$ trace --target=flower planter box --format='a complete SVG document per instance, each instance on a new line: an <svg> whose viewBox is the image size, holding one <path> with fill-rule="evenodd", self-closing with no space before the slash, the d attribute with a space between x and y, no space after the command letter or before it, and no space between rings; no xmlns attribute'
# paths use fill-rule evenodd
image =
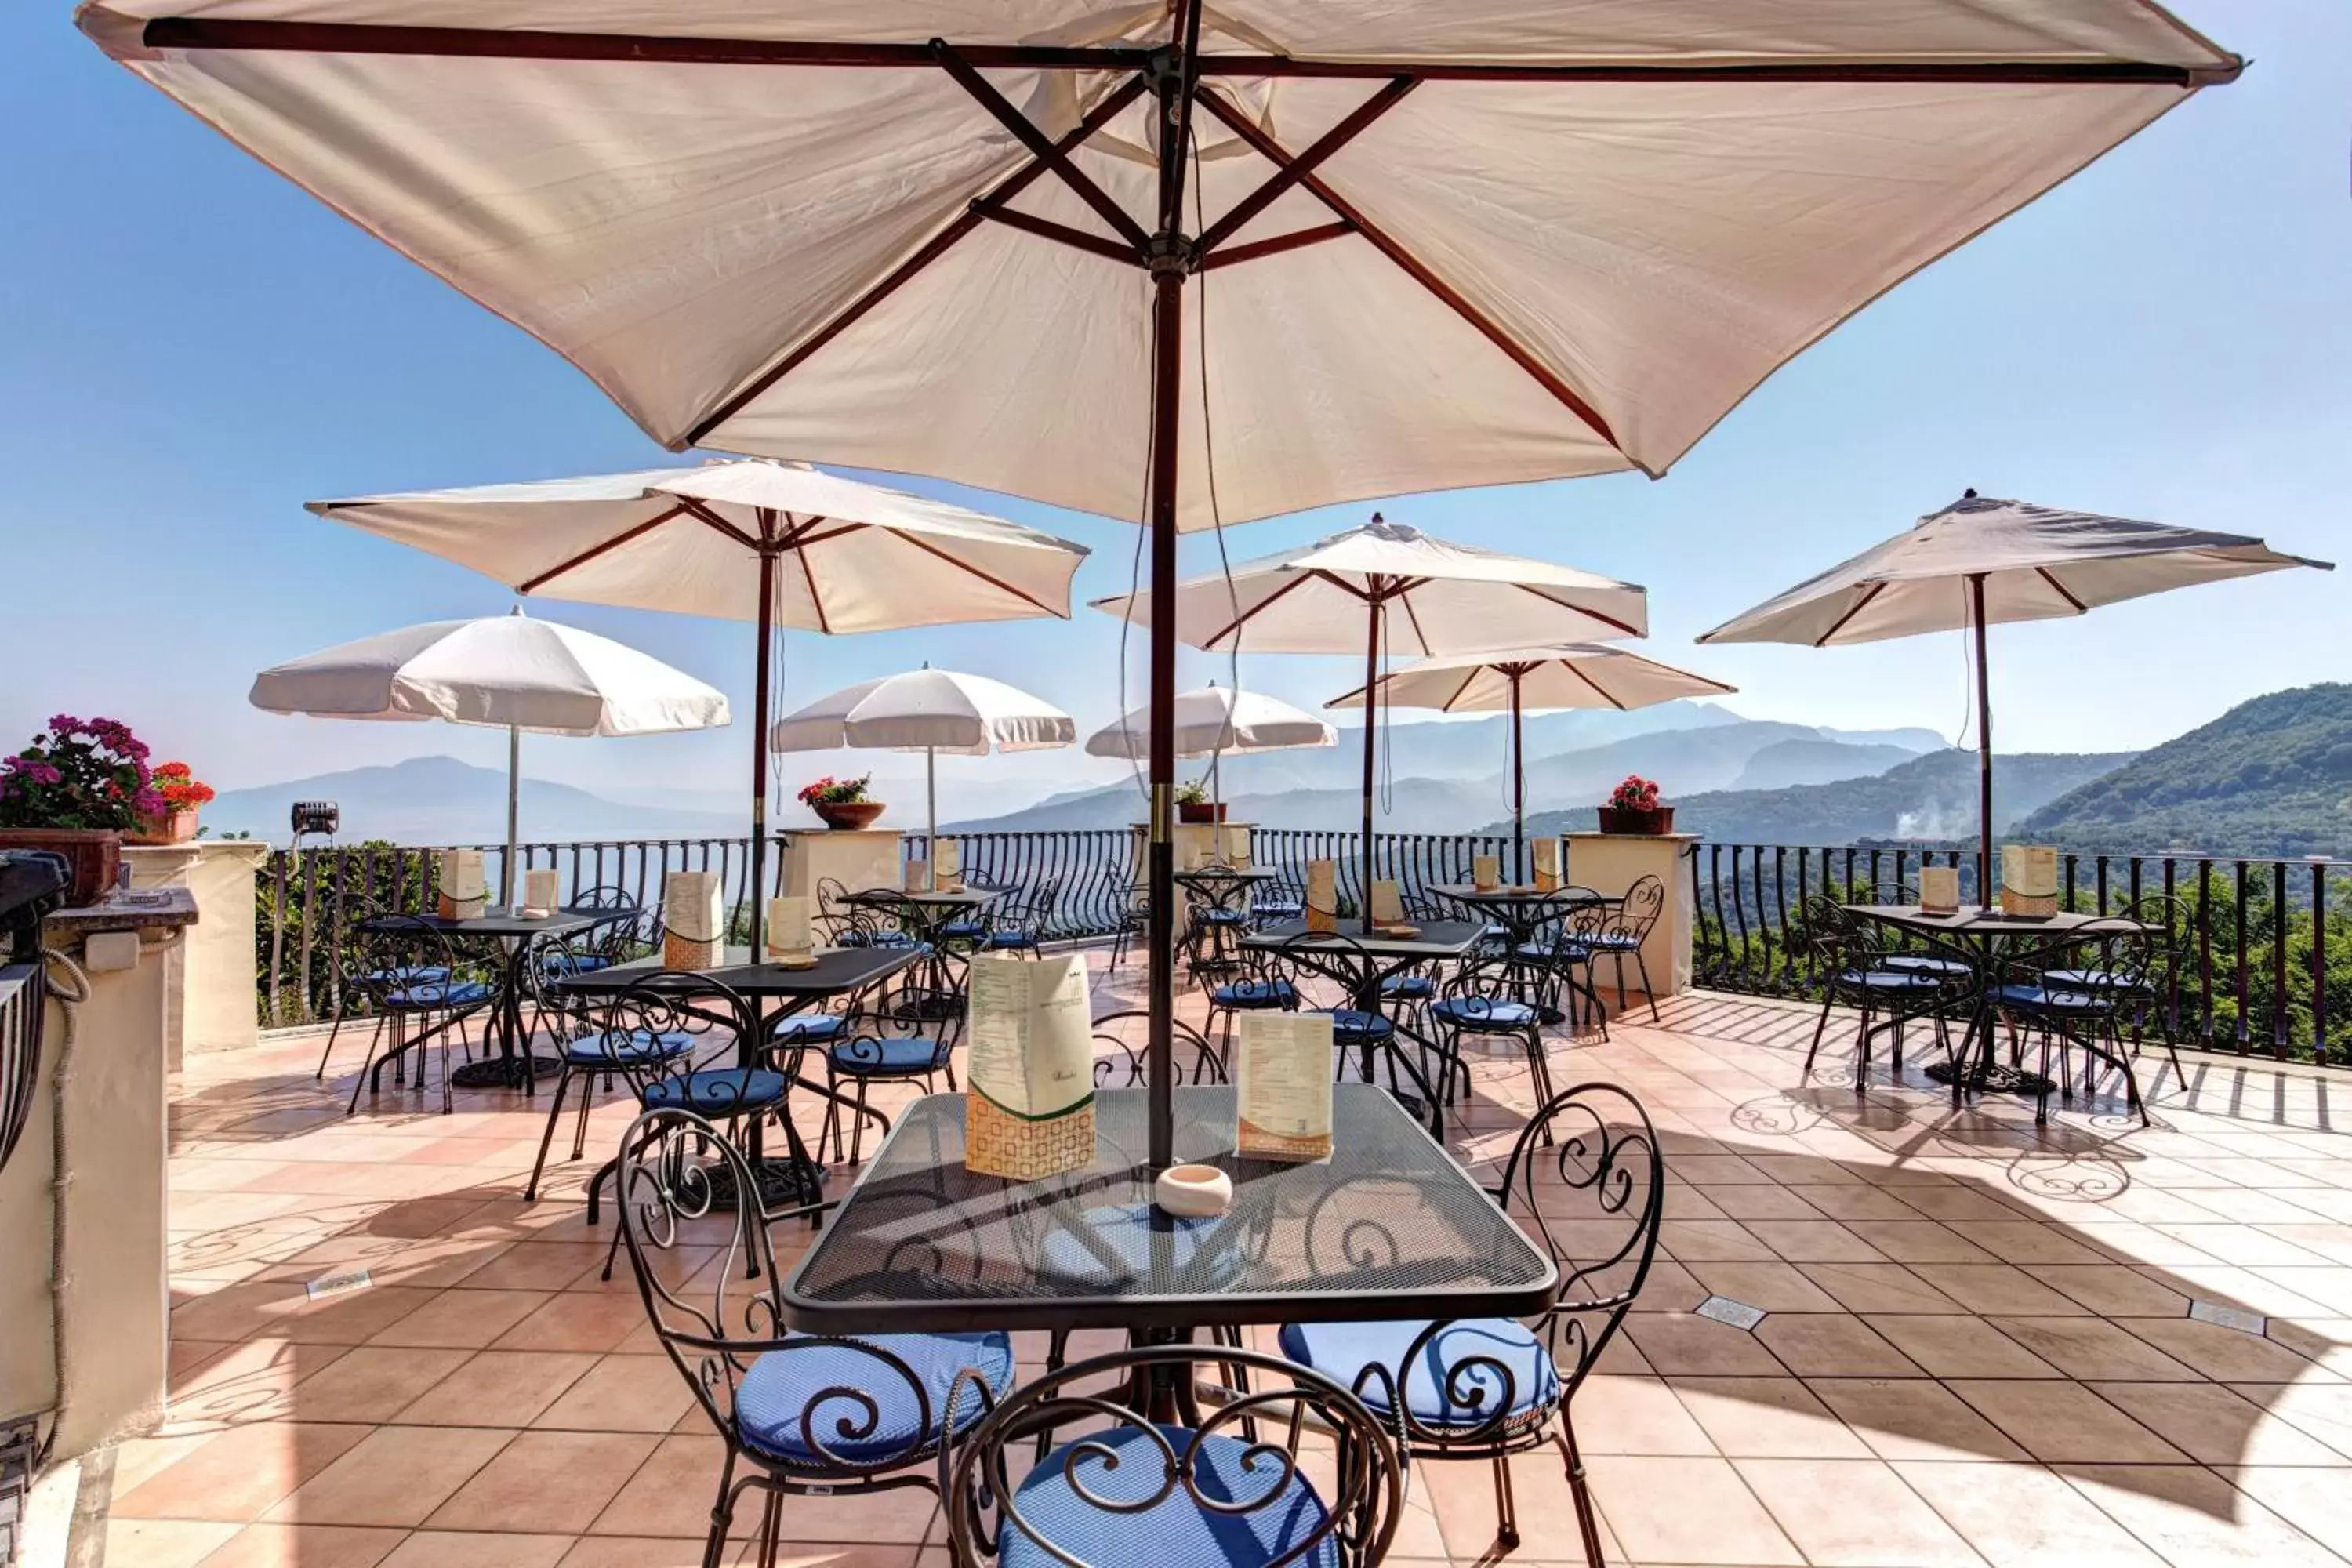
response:
<svg viewBox="0 0 2352 1568"><path fill-rule="evenodd" d="M1601 833L1638 836L1659 836L1673 832L1674 806L1662 806L1647 811L1603 805L1598 808L1599 828Z"/></svg>
<svg viewBox="0 0 2352 1568"><path fill-rule="evenodd" d="M199 828L198 813L191 809L168 813L163 817L151 820L145 827L127 834L124 841L132 845L145 847L170 846L191 842L196 838Z"/></svg>
<svg viewBox="0 0 2352 1568"><path fill-rule="evenodd" d="M869 801L814 804L811 808L830 829L855 831L869 827L886 809L886 803Z"/></svg>
<svg viewBox="0 0 2352 1568"><path fill-rule="evenodd" d="M0 849L41 849L59 854L68 860L71 880L65 901L66 908L86 907L99 903L116 884L123 835L114 830L16 828L0 828Z"/></svg>
<svg viewBox="0 0 2352 1568"><path fill-rule="evenodd" d="M1201 825L1222 824L1226 820L1227 806L1225 803L1199 802L1195 803L1178 802L1179 821L1183 824Z"/></svg>

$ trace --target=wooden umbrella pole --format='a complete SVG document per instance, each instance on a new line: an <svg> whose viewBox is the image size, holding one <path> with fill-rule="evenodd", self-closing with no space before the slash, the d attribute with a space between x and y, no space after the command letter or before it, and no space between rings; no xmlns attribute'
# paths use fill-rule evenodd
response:
<svg viewBox="0 0 2352 1568"><path fill-rule="evenodd" d="M509 782L505 854L502 866L501 906L510 915L515 911L516 865L519 834L520 749L520 727L509 725Z"/></svg>
<svg viewBox="0 0 2352 1568"><path fill-rule="evenodd" d="M1378 577L1367 583L1370 591L1368 600L1367 660L1365 680L1366 711L1362 752L1361 805L1360 879L1361 900L1360 910L1363 931L1370 933L1374 848L1373 812L1376 778L1376 740L1379 711L1379 660L1382 611Z"/></svg>
<svg viewBox="0 0 2352 1568"><path fill-rule="evenodd" d="M1512 760L1515 853L1514 859L1514 883L1522 885L1526 882L1524 815L1524 776L1523 752L1521 674L1515 669L1510 674L1510 745Z"/></svg>
<svg viewBox="0 0 2352 1568"><path fill-rule="evenodd" d="M765 868L767 830L765 803L768 791L768 727L771 700L771 658L773 626L774 552L764 547L760 553L757 627L758 645L755 680L755 712L749 902L749 932L752 962L758 962L763 951Z"/></svg>
<svg viewBox="0 0 2352 1568"><path fill-rule="evenodd" d="M1985 602L1985 574L1980 573L1969 576L1977 672L1978 722L1979 760L1979 906L1989 908L1993 904L1992 856L1993 799L1991 721L1987 656L1988 643Z"/></svg>

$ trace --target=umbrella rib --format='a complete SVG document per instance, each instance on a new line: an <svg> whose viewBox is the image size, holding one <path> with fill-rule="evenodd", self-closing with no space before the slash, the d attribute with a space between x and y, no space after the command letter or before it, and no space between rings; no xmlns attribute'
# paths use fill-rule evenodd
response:
<svg viewBox="0 0 2352 1568"><path fill-rule="evenodd" d="M978 578L1001 591L1022 600L1046 615L1066 619L1066 613L1056 610L1018 587L965 561L954 556L915 535L897 529L882 528L877 531L885 532Z"/></svg>
<svg viewBox="0 0 2352 1568"><path fill-rule="evenodd" d="M881 42L782 40L178 16L152 18L142 28L142 45L155 51L197 49L644 63L903 68L937 63L928 45ZM1586 81L1860 82L1992 85L2141 84L2194 88L2232 81L2243 67L2237 56L2215 66L2180 66L2122 60L1878 60L1562 64L1320 60L1276 55L1212 54L1200 56L1192 69L1200 76L1389 79L1402 74L1430 80ZM973 68L1137 72L1149 67L1153 50L1133 46L970 45L959 52Z"/></svg>
<svg viewBox="0 0 2352 1568"><path fill-rule="evenodd" d="M1419 84L1413 77L1398 75L1295 158L1277 161L1275 174L1244 198L1195 237L1196 256L1211 253L1303 178L1376 121Z"/></svg>
<svg viewBox="0 0 2352 1568"><path fill-rule="evenodd" d="M965 58L942 40L933 39L930 49L938 62L957 83L1106 221L1119 237L1127 240L1139 257L1149 247L1150 239L1139 224L1098 184L1069 161L1066 151L1051 139L1036 124L1006 100Z"/></svg>
<svg viewBox="0 0 2352 1568"><path fill-rule="evenodd" d="M715 531L731 539L755 553L764 553L768 548L762 541L755 538L712 510L700 500L691 498L682 498L681 504L686 511Z"/></svg>
<svg viewBox="0 0 2352 1568"><path fill-rule="evenodd" d="M1198 258L1198 270L1204 271L1248 261L1360 232L1353 223L1341 220L1264 239L1228 247Z"/></svg>
<svg viewBox="0 0 2352 1568"><path fill-rule="evenodd" d="M1576 660L1562 658L1557 661L1613 709L1620 711L1627 711L1625 704L1615 698L1581 669Z"/></svg>
<svg viewBox="0 0 2352 1568"><path fill-rule="evenodd" d="M1437 651L1431 647L1425 634L1419 622L1416 609L1409 589L1392 595L1402 601L1415 638L1425 657Z"/></svg>
<svg viewBox="0 0 2352 1568"><path fill-rule="evenodd" d="M974 204L983 217L1017 230L1056 242L1065 246L1131 266L1143 267L1146 258L1135 247L1018 210L982 202Z"/></svg>
<svg viewBox="0 0 2352 1568"><path fill-rule="evenodd" d="M1512 584L1525 592L1557 606L1570 609L1617 629L1622 636L1636 637L1643 635L1630 624L1601 611L1563 600L1533 585L1522 583Z"/></svg>
<svg viewBox="0 0 2352 1568"><path fill-rule="evenodd" d="M1307 171L1297 180L1341 218L1354 225L1385 257L1478 331L1613 448L1648 472L1648 468L1624 450L1609 426L1590 404L1528 349L1337 193L1320 176ZM1280 165L1296 162L1280 144L1227 102L1220 93L1203 92L1196 95L1212 114L1267 159Z"/></svg>
<svg viewBox="0 0 2352 1568"><path fill-rule="evenodd" d="M1249 609L1239 614L1236 617L1198 646L1213 650L1228 637L1257 615L1296 589L1323 574L1308 573L1294 576Z"/></svg>
<svg viewBox="0 0 2352 1568"><path fill-rule="evenodd" d="M979 226L983 220L982 213L969 207L907 258L688 430L680 445L695 446L859 321ZM1120 84L1054 145L1066 152L1087 140L1142 94L1142 78L1134 77ZM1034 158L1010 174L978 203L1001 204L1012 199L1045 172L1047 164Z"/></svg>
<svg viewBox="0 0 2352 1568"><path fill-rule="evenodd" d="M833 635L829 620L803 542L802 545L794 547L793 553L801 568L818 621L818 629L822 635Z"/></svg>
<svg viewBox="0 0 2352 1568"><path fill-rule="evenodd" d="M1499 667L1474 664L1466 672L1461 685L1446 701L1443 710L1456 711L1454 705L1465 697L1480 674L1488 668Z"/></svg>
<svg viewBox="0 0 2352 1568"><path fill-rule="evenodd" d="M1817 647L1825 647L1848 623L1874 599L1885 586L1884 579L1871 583L1867 590L1812 644Z"/></svg>
<svg viewBox="0 0 2352 1568"><path fill-rule="evenodd" d="M687 505L681 500L651 518L602 542L550 569L516 584L515 591L527 595L547 583L575 569L687 512Z"/></svg>
<svg viewBox="0 0 2352 1568"><path fill-rule="evenodd" d="M2047 567L2038 566L2034 569L2038 575L2063 598L2076 614L2087 614L2087 607L2071 592L2060 583Z"/></svg>

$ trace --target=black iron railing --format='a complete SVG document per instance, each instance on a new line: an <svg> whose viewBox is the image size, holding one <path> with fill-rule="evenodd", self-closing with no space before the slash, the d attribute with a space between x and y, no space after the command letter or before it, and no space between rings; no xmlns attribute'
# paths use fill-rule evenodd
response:
<svg viewBox="0 0 2352 1568"><path fill-rule="evenodd" d="M2352 1002L2352 934L2330 910L2352 863L2325 858L2281 859L2069 854L2061 855L2061 907L2073 911L2116 913L2160 895L2179 928L2168 932L2168 947L2179 954L2163 1012L2166 1031L2179 1044L2326 1062L2352 1053L2334 1032ZM1818 996L1813 958L1793 919L1806 895L1822 892L1847 901L1891 901L1916 893L1917 871L1926 864L1960 868L1963 900L1975 901L1973 860L1961 851L1904 847L1707 844L1696 845L1690 868L1694 921L1694 979L1701 987L1783 996Z"/></svg>

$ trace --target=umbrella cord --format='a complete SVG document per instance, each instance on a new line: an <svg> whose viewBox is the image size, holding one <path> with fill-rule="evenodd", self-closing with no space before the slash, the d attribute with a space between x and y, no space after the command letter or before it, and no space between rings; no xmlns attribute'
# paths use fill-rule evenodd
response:
<svg viewBox="0 0 2352 1568"><path fill-rule="evenodd" d="M1956 749L1963 749L1968 746L1974 716L1974 696L1976 678L1972 648L1973 616L1966 616L1962 629L1963 704L1963 717L1957 730Z"/></svg>
<svg viewBox="0 0 2352 1568"><path fill-rule="evenodd" d="M1232 706L1241 694L1240 668L1244 622L1239 609L1237 590L1234 586L1217 487L1209 390L1209 359L1206 349L1209 324L1207 271L1199 271L1192 278L1199 303L1199 330L1195 335L1201 387L1206 482L1220 568L1229 600L1229 623L1235 628L1228 650L1229 706L1226 721L1221 725L1210 762L1211 771L1222 778L1220 766L1223 751L1235 737ZM1189 149L1193 165L1192 184L1197 233L1206 229L1197 130L1192 132Z"/></svg>

